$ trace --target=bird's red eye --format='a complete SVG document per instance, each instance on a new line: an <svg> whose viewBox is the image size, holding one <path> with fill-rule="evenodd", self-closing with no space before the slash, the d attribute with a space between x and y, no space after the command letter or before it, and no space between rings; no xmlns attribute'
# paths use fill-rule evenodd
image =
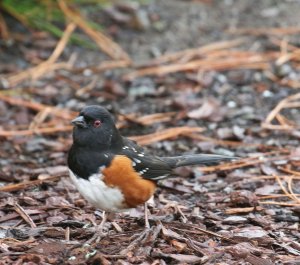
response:
<svg viewBox="0 0 300 265"><path fill-rule="evenodd" d="M95 122L94 120L94 127L96 128L100 126L101 125L101 121L100 120L96 120Z"/></svg>

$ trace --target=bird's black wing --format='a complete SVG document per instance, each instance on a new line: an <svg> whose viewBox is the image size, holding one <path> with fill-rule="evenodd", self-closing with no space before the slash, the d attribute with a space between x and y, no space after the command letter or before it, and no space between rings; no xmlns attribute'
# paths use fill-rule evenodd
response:
<svg viewBox="0 0 300 265"><path fill-rule="evenodd" d="M166 178L171 174L172 168L165 162L158 157L150 155L146 153L144 148L138 145L133 141L126 138L123 138L124 145L119 153L128 157L132 160L132 164L134 168L143 178L147 179L154 180L154 181Z"/></svg>
<svg viewBox="0 0 300 265"><path fill-rule="evenodd" d="M138 152L142 153L146 153L145 149L142 146L138 145L136 141L123 137L122 136L123 143L125 147L126 147L126 146L130 148L134 151L135 149Z"/></svg>

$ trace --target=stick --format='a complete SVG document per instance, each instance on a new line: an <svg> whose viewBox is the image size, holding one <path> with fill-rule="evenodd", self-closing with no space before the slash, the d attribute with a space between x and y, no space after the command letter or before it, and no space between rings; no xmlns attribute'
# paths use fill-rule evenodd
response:
<svg viewBox="0 0 300 265"><path fill-rule="evenodd" d="M67 26L67 27L62 37L58 43L51 56L44 62L34 67L28 69L15 75L9 77L8 76L7 81L11 87L12 86L16 85L25 80L29 77L35 80L47 73L48 73L57 69L64 68L69 68L71 67L70 63L64 63L54 64L55 62L59 57L63 51L73 31L75 30L76 26L73 22Z"/></svg>
<svg viewBox="0 0 300 265"><path fill-rule="evenodd" d="M91 28L85 20L77 13L72 10L67 6L66 2L62 0L58 0L58 3L60 8L66 16L83 30L89 37L93 39L103 52L104 52L112 58L116 60L123 60L129 64L130 64L131 60L128 54L116 43L102 33Z"/></svg>
<svg viewBox="0 0 300 265"><path fill-rule="evenodd" d="M0 192L10 192L20 190L22 190L29 187L39 185L44 182L52 180L53 181L57 180L61 178L61 176L49 176L48 178L35 180L31 181L25 181L20 183L7 185L5 186L0 187Z"/></svg>
<svg viewBox="0 0 300 265"><path fill-rule="evenodd" d="M31 218L25 211L18 203L15 203L14 206L15 211L23 218L23 220L29 224L31 228L35 228L37 227L33 220Z"/></svg>
<svg viewBox="0 0 300 265"><path fill-rule="evenodd" d="M51 108L51 114L61 118L69 120L74 118L77 114L76 112L72 112L72 111L59 108L31 101L26 100L19 98L17 98L6 96L2 93L0 93L0 100L2 100L12 105L21 106L23 106L29 108L38 112L42 111L48 108Z"/></svg>
<svg viewBox="0 0 300 265"><path fill-rule="evenodd" d="M37 128L25 130L20 130L2 131L0 129L0 136L4 137L21 136L28 136L36 134L51 134L59 132L67 132L72 130L73 128L73 126L68 125L66 126L57 127L41 128Z"/></svg>

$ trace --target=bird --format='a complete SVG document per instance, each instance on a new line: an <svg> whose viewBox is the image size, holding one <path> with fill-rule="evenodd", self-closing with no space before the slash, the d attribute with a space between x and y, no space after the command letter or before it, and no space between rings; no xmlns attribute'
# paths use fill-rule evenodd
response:
<svg viewBox="0 0 300 265"><path fill-rule="evenodd" d="M121 135L115 124L112 114L104 107L97 105L90 105L83 108L77 117L70 122L73 124L73 142L68 154L68 165L70 177L81 195L90 203L95 207L101 209L104 213L100 227L106 221L105 212L114 213L126 211L146 203L153 195L156 189L158 181L170 177L174 168L185 166L202 165L209 165L234 159L233 157L229 156L210 154L186 154L178 156L168 157L161 157L150 154L142 147L135 142Z"/></svg>

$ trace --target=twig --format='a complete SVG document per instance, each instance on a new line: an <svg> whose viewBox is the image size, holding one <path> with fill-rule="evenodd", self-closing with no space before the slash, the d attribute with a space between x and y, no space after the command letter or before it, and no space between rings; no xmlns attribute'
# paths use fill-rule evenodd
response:
<svg viewBox="0 0 300 265"><path fill-rule="evenodd" d="M1 9L4 10L13 17L21 22L21 24L29 29L30 29L30 23L28 21L27 17L20 12L18 12L9 4L3 4L3 1L1 1L0 4Z"/></svg>
<svg viewBox="0 0 300 265"><path fill-rule="evenodd" d="M253 180L270 179L275 179L275 176L273 175L260 175L262 176L258 176L248 177L251 178L251 182ZM289 178L292 176L288 175L284 175L282 176L277 176L278 178L283 179ZM297 176L293 177L298 180L300 180L300 176L296 177Z"/></svg>
<svg viewBox="0 0 300 265"><path fill-rule="evenodd" d="M93 39L100 48L103 51L107 54L112 58L118 60L123 60L129 64L130 64L131 60L128 54L116 43L102 33L91 28L88 24L82 17L82 16L69 8L65 1L61 0L57 0L60 8L66 16L83 30L87 35Z"/></svg>
<svg viewBox="0 0 300 265"><path fill-rule="evenodd" d="M235 162L226 163L219 165L215 166L199 167L199 170L206 173L210 172L219 171L224 171L229 170L246 167L251 165L255 165L260 164L265 162L265 160L255 159L256 160L244 161L240 160Z"/></svg>
<svg viewBox="0 0 300 265"><path fill-rule="evenodd" d="M70 228L71 227L67 226L65 232L65 239L66 241L70 241Z"/></svg>
<svg viewBox="0 0 300 265"><path fill-rule="evenodd" d="M47 60L45 63L47 63L51 64L55 62L59 58L66 46L73 32L76 28L76 27L75 23L72 23L68 24L62 36L62 37L56 46L56 47L51 55Z"/></svg>
<svg viewBox="0 0 300 265"><path fill-rule="evenodd" d="M14 206L15 211L23 218L23 220L29 224L31 228L35 228L37 227L33 220L31 218L25 211L18 203L15 203Z"/></svg>
<svg viewBox="0 0 300 265"><path fill-rule="evenodd" d="M176 204L175 206L174 206L177 211L178 211L182 218L182 222L185 223L187 223L188 219L187 218L180 208L180 206Z"/></svg>
<svg viewBox="0 0 300 265"><path fill-rule="evenodd" d="M48 73L57 69L65 68L69 68L71 67L70 63L59 63L55 64L55 62L61 54L63 51L73 31L75 30L76 26L73 22L67 26L67 27L62 37L58 43L51 56L44 62L34 67L28 69L15 75L9 77L8 76L7 81L10 86L18 85L17 84L25 80L29 77L35 80L47 73Z"/></svg>
<svg viewBox="0 0 300 265"><path fill-rule="evenodd" d="M10 192L20 190L22 190L26 188L34 186L39 185L47 181L53 181L57 180L61 178L61 176L49 176L49 177L42 179L35 180L31 181L25 181L20 183L7 185L5 186L0 187L0 192Z"/></svg>
<svg viewBox="0 0 300 265"><path fill-rule="evenodd" d="M13 213L7 214L1 217L0 218L0 223L7 222L5 221L16 219L14 218L18 217L18 213L14 212ZM25 211L27 212L27 214L35 215L39 215L42 216L43 212L44 214L45 212L41 210L33 210L29 209Z"/></svg>
<svg viewBox="0 0 300 265"><path fill-rule="evenodd" d="M0 129L0 136L4 137L21 136L28 136L36 134L53 134L59 132L67 132L72 130L73 128L73 126L68 125L66 126L57 127L43 128L39 128L24 130L13 130L7 131L3 130L2 132Z"/></svg>
<svg viewBox="0 0 300 265"><path fill-rule="evenodd" d="M147 65L153 65L160 64L172 61L178 60L182 58L193 58L191 57L198 55L196 56L203 55L201 54L207 55L207 53L218 50L222 50L235 47L245 42L245 39L234 39L236 40L224 41L216 42L205 45L200 47L189 49L187 49L182 51L166 54L161 56L147 63Z"/></svg>
<svg viewBox="0 0 300 265"><path fill-rule="evenodd" d="M278 169L286 173L288 173L292 175L300 176L300 172L296 171L286 168L282 167L278 167Z"/></svg>
<svg viewBox="0 0 300 265"><path fill-rule="evenodd" d="M154 241L160 232L162 228L162 225L160 224L157 225L150 228L151 229L145 228L145 229L139 236L124 249L121 251L120 252L121 255L123 255L127 254L138 246L144 245L143 244L143 243L148 241L151 236L151 243L152 245Z"/></svg>
<svg viewBox="0 0 300 265"><path fill-rule="evenodd" d="M1 13L0 14L0 34L1 38L5 41L8 41L10 37L10 36L7 25L4 18L3 17Z"/></svg>
<svg viewBox="0 0 300 265"><path fill-rule="evenodd" d="M280 27L276 28L242 28L231 30L229 30L229 33L238 34L244 34L257 36L260 35L276 35L282 37L282 35L289 35L296 34L300 32L300 27L288 27L282 28L284 27L278 28Z"/></svg>
<svg viewBox="0 0 300 265"><path fill-rule="evenodd" d="M114 255L102 254L103 257L109 259L123 259L127 258L127 255L123 255L119 254L118 256L118 254Z"/></svg>
<svg viewBox="0 0 300 265"><path fill-rule="evenodd" d="M131 121L131 122L139 124L144 126L149 125L151 125L158 122L166 122L172 120L172 119L176 113L177 112L167 112L163 113L158 113L147 115L142 116L137 118L135 114L122 114L121 113L120 118Z"/></svg>
<svg viewBox="0 0 300 265"><path fill-rule="evenodd" d="M269 195L263 195L259 196L259 199L270 199L283 198L288 196L285 194L271 194ZM296 195L300 195L300 194L294 194Z"/></svg>
<svg viewBox="0 0 300 265"><path fill-rule="evenodd" d="M0 92L0 100L2 100L12 105L21 106L29 108L38 112L42 111L48 108L51 108L51 114L55 116L59 117L63 119L70 120L74 118L77 114L77 113L72 111L54 107L36 102L25 100L20 98L16 98L7 96Z"/></svg>
<svg viewBox="0 0 300 265"><path fill-rule="evenodd" d="M230 163L226 163L215 166L199 167L199 170L203 172L206 172L222 171L235 169L244 167L248 166L253 165L264 163L268 161L274 161L288 157L286 156L281 156L280 158L278 157L266 157L260 158L262 157L257 157L247 158L231 162Z"/></svg>
<svg viewBox="0 0 300 265"><path fill-rule="evenodd" d="M39 125L41 125L45 120L50 113L51 113L52 109L52 108L48 107L50 108L45 108L45 109L37 113L35 117L34 117L32 122L31 122L29 126L29 130L33 130L39 127Z"/></svg>
<svg viewBox="0 0 300 265"><path fill-rule="evenodd" d="M300 200L293 191L292 187L292 183L294 176L291 176L288 180L288 188L289 192L293 199L294 200L299 203L300 203Z"/></svg>
<svg viewBox="0 0 300 265"><path fill-rule="evenodd" d="M288 124L278 125L276 125L272 124L272 122L280 112L282 109L289 108L296 108L300 107L300 101L296 101L296 100L300 100L300 92L296 94L292 95L285 98L280 101L276 106L268 115L262 125L263 128L273 130L291 130L295 128L296 127Z"/></svg>
<svg viewBox="0 0 300 265"><path fill-rule="evenodd" d="M227 208L225 211L226 214L232 214L247 213L255 211L259 211L263 209L260 207L244 207L242 208Z"/></svg>
<svg viewBox="0 0 300 265"><path fill-rule="evenodd" d="M300 204L298 203L293 203L283 202L267 201L259 201L259 204L268 204L273 205L284 206L288 206L293 207L300 206Z"/></svg>
<svg viewBox="0 0 300 265"><path fill-rule="evenodd" d="M204 234L202 233L206 234L220 238L227 241L233 241L233 240L227 237L221 235L217 233L214 233L214 232L199 228L200 227L190 226L193 228L199 231L199 232L183 229L175 227L172 228L175 230L176 230L189 233L198 234Z"/></svg>
<svg viewBox="0 0 300 265"><path fill-rule="evenodd" d="M242 69L256 69L265 70L269 68L268 60L270 60L262 55L255 55L247 58L233 58L209 59L196 60L190 61L186 63L181 64L181 63L166 65L159 66L146 68L134 71L123 76L123 80L133 80L139 77L150 75L155 75L160 76L168 74L177 72L195 70L200 71L217 70Z"/></svg>
<svg viewBox="0 0 300 265"><path fill-rule="evenodd" d="M274 175L275 180L277 181L280 187L286 196L287 196L291 199L294 200L293 196L287 191L283 185L283 184L280 178L276 175Z"/></svg>
<svg viewBox="0 0 300 265"><path fill-rule="evenodd" d="M0 258L7 256L19 256L26 255L24 251L20 252L16 252L8 251L9 252L0 253Z"/></svg>

